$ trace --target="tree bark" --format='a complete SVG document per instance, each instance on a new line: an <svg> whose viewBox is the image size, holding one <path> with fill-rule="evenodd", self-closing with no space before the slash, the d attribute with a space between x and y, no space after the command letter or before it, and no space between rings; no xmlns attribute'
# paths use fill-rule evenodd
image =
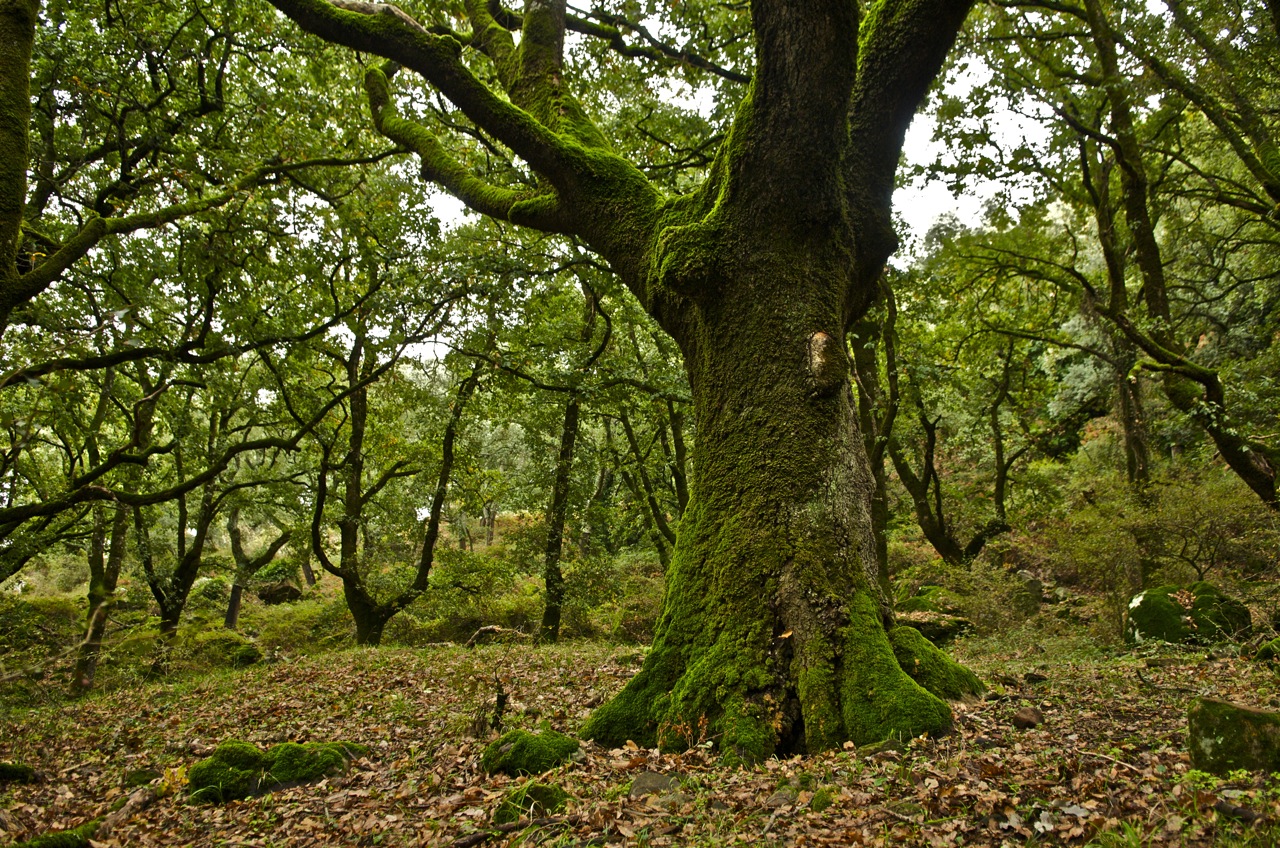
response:
<svg viewBox="0 0 1280 848"><path fill-rule="evenodd" d="M547 535L544 562L545 605L539 634L544 641L553 643L558 640L565 592L563 575L560 564L563 548L564 531L567 518L574 453L579 427L580 401L576 393L571 393L565 408L551 500L547 512Z"/></svg>
<svg viewBox="0 0 1280 848"><path fill-rule="evenodd" d="M89 605L85 638L79 648L76 666L72 678L72 694L83 694L92 689L101 652L104 635L118 582L119 574L124 561L129 512L126 507L118 506L114 509L105 556L103 548L108 536L105 518L106 506L97 506L94 510L93 548L90 558L90 583L88 593Z"/></svg>

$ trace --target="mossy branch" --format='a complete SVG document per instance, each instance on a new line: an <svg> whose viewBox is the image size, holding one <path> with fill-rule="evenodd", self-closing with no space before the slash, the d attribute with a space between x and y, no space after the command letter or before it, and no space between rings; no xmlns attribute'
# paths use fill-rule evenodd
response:
<svg viewBox="0 0 1280 848"><path fill-rule="evenodd" d="M440 185L476 212L501 220L551 231L563 231L566 223L558 201L553 191L537 193L514 190L492 185L473 174L447 151L430 130L401 116L392 101L387 76L381 69L371 69L365 76L365 86L376 129L389 139L417 153L421 159L423 176Z"/></svg>
<svg viewBox="0 0 1280 848"><path fill-rule="evenodd" d="M510 149L559 188L573 181L577 174L560 138L528 113L486 86L462 61L462 45L452 37L433 34L392 5L343 0L341 8L328 0L272 0L273 5L309 32L338 45L388 58L424 77L462 111L467 117Z"/></svg>

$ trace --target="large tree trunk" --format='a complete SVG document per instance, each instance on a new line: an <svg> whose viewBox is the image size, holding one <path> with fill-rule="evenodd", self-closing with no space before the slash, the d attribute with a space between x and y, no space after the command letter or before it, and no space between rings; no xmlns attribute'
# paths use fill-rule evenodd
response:
<svg viewBox="0 0 1280 848"><path fill-rule="evenodd" d="M594 714L583 733L602 742L681 745L704 732L719 736L724 749L750 759L777 753L828 748L848 739L860 744L891 736L946 732L952 724L948 706L915 682L900 667L887 633L888 613L880 587L869 506L873 483L857 425L839 307L824 287L835 258L831 243L804 246L788 265L761 257L739 269L729 293L698 313L699 320L678 336L690 375L697 432L690 506L683 519L655 641L641 672L615 700Z"/></svg>
<svg viewBox="0 0 1280 848"><path fill-rule="evenodd" d="M743 758L949 729L952 719L947 705L906 676L894 649L910 669L944 667L940 654L917 664L924 640L906 628L893 638L876 578L869 505L870 477L849 386L843 331L864 312L895 241L890 212L895 173L905 132L969 9L970 0L889 0L863 8L852 0L755 0L750 5L756 62L749 86L705 182L686 196L669 197L618 156L569 91L560 61L566 17L564 0L526 3L518 43L481 0L464 4L476 37L467 45L490 56L501 94L470 73L456 42L378 4L271 0L274 5L323 38L383 56L423 77L539 174L538 189L522 194L488 185L454 160L435 136L399 116L383 69L366 74L366 89L378 131L420 154L423 176L439 182L479 212L517 224L575 235L604 259L680 347L691 382L697 438L692 457L695 476L681 524L656 639L637 678L591 717L583 733L604 742L687 743L703 731Z"/></svg>

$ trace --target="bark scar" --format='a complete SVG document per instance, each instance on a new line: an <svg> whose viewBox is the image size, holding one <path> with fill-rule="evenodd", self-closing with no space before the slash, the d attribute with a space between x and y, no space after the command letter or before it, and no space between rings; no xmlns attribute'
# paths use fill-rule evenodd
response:
<svg viewBox="0 0 1280 848"><path fill-rule="evenodd" d="M823 396L830 395L844 383L848 373L847 357L840 343L832 336L819 330L810 336L807 343L809 376L812 384L811 396Z"/></svg>

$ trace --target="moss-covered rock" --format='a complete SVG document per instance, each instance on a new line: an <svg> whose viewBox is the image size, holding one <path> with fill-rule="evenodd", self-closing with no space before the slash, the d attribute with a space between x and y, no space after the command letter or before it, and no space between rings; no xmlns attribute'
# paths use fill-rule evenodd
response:
<svg viewBox="0 0 1280 848"><path fill-rule="evenodd" d="M229 739L219 745L210 757L192 766L188 773L189 788L193 800L220 802L247 797L287 785L308 782L343 771L351 758L367 752L367 747L351 743L281 743L264 752L249 743Z"/></svg>
<svg viewBox="0 0 1280 848"><path fill-rule="evenodd" d="M912 626L898 626L889 631L889 638L900 666L908 675L927 691L947 700L958 700L966 696L976 696L985 691L985 687L973 672L951 659Z"/></svg>
<svg viewBox="0 0 1280 848"><path fill-rule="evenodd" d="M536 734L523 730L514 730L505 734L485 748L481 760L483 768L489 773L500 772L513 776L522 774L535 775L568 761L579 748L577 740L548 729Z"/></svg>
<svg viewBox="0 0 1280 848"><path fill-rule="evenodd" d="M9 783L30 783L36 779L36 773L34 769L27 765L5 762L0 762L0 784Z"/></svg>
<svg viewBox="0 0 1280 848"><path fill-rule="evenodd" d="M193 657L202 662L212 666L237 668L249 666L261 661L263 657L262 651L255 642L235 631L218 628L199 632L191 638L188 647Z"/></svg>
<svg viewBox="0 0 1280 848"><path fill-rule="evenodd" d="M1243 769L1280 773L1280 713L1262 711L1211 699L1197 699L1191 706L1188 716L1188 744L1192 767L1209 773L1224 775L1234 770Z"/></svg>
<svg viewBox="0 0 1280 848"><path fill-rule="evenodd" d="M127 772L122 782L123 787L129 789L136 788L147 785L163 776L161 772L151 768L141 768Z"/></svg>
<svg viewBox="0 0 1280 848"><path fill-rule="evenodd" d="M43 834L30 840L13 844L10 848L88 848L91 840L101 823L101 819L94 819L73 829Z"/></svg>
<svg viewBox="0 0 1280 848"><path fill-rule="evenodd" d="M1130 600L1125 629L1126 639L1133 644L1155 640L1173 643L1207 642L1247 638L1251 631L1251 617L1247 608L1237 600L1227 597L1211 584L1201 581L1185 587L1172 585L1145 590Z"/></svg>
<svg viewBox="0 0 1280 848"><path fill-rule="evenodd" d="M1255 652L1255 659L1262 661L1272 661L1280 659L1280 638L1276 638L1265 643Z"/></svg>
<svg viewBox="0 0 1280 848"><path fill-rule="evenodd" d="M524 817L535 818L554 814L563 811L570 796L558 786L536 782L528 782L511 791L498 806L493 815L493 822L499 825L517 821Z"/></svg>
<svg viewBox="0 0 1280 848"><path fill-rule="evenodd" d="M188 773L189 790L192 798L201 801L220 802L247 797L258 791L266 772L266 762L263 753L251 744L234 740L229 740L220 744L210 757L192 766Z"/></svg>

